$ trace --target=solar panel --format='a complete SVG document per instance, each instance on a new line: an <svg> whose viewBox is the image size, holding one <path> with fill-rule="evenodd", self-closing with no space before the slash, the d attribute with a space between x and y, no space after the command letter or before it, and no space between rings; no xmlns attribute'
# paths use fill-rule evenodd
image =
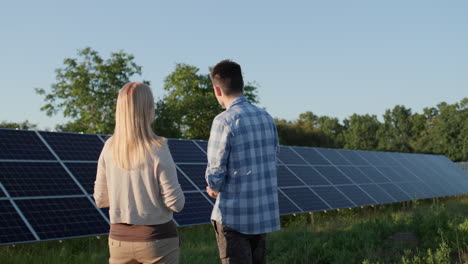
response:
<svg viewBox="0 0 468 264"><path fill-rule="evenodd" d="M169 139L168 142L172 156L175 162L180 163L205 163L206 165L207 160L206 155L193 141L183 140Z"/></svg>
<svg viewBox="0 0 468 264"><path fill-rule="evenodd" d="M0 181L12 197L43 196L70 195L77 194L83 194L81 190L63 168L60 164L56 163L28 162L0 162Z"/></svg>
<svg viewBox="0 0 468 264"><path fill-rule="evenodd" d="M335 167L331 166L323 166L319 167L315 167L322 175L328 179L331 183L336 185L343 184L351 184L352 182L341 172Z"/></svg>
<svg viewBox="0 0 468 264"><path fill-rule="evenodd" d="M106 234L109 228L109 208L96 208L92 197L98 157L108 135L99 135L43 132L0 129L0 244L6 244ZM442 155L417 154L280 146L278 173L278 198L281 215L346 208L468 193L468 175ZM168 144L177 168L177 177L186 197L186 205L182 212L173 215L178 227L209 223L214 200L208 197L205 191L206 184L205 175L207 160L206 153L207 141L169 139Z"/></svg>
<svg viewBox="0 0 468 264"><path fill-rule="evenodd" d="M373 181L367 176L357 167L338 167L340 171L347 175L349 179L358 184L363 183L372 183Z"/></svg>
<svg viewBox="0 0 468 264"><path fill-rule="evenodd" d="M284 164L291 165L305 165L306 163L300 156L289 147L284 146L280 146L280 151L278 157L280 161Z"/></svg>
<svg viewBox="0 0 468 264"><path fill-rule="evenodd" d="M300 208L299 208L287 197L280 191L279 193L278 191L278 198L280 214L283 215L298 213L300 213L302 212Z"/></svg>
<svg viewBox="0 0 468 264"><path fill-rule="evenodd" d="M376 201L367 194L361 189L357 186L353 185L344 185L342 186L338 186L337 188L357 206L365 206L369 205L378 204L378 202Z"/></svg>
<svg viewBox="0 0 468 264"><path fill-rule="evenodd" d="M278 167L277 174L278 185L279 187L292 186L304 186L303 182L296 177L286 166L281 165Z"/></svg>
<svg viewBox="0 0 468 264"><path fill-rule="evenodd" d="M374 184L371 184L367 185L360 185L361 189L365 191L368 195L378 202L378 204L383 204L396 202L397 200L391 196L381 188L378 186Z"/></svg>
<svg viewBox="0 0 468 264"><path fill-rule="evenodd" d="M36 133L32 131L20 131L5 129L0 129L0 159L21 160L51 160L55 159L44 143L40 140Z"/></svg>
<svg viewBox="0 0 468 264"><path fill-rule="evenodd" d="M195 191L197 190L195 186L181 173L180 169L177 169L177 175L179 183L183 191Z"/></svg>
<svg viewBox="0 0 468 264"><path fill-rule="evenodd" d="M330 162L331 164L336 165L351 165L351 163L345 158L341 155L340 155L338 150L334 149L316 148L317 152L318 152Z"/></svg>
<svg viewBox="0 0 468 264"><path fill-rule="evenodd" d="M206 166L206 164L194 165L179 164L178 166L181 170L181 171L185 173L200 190L205 190L207 185L205 178Z"/></svg>
<svg viewBox="0 0 468 264"><path fill-rule="evenodd" d="M309 212L320 211L331 209L327 204L307 187L301 187L297 188L290 188L288 189L284 188L280 189L296 204L305 212Z"/></svg>
<svg viewBox="0 0 468 264"><path fill-rule="evenodd" d="M17 200L16 202L21 210L40 238L42 240L95 235L102 235L108 233L109 229L109 225L102 216L90 202L87 198L83 197L77 198L65 198L43 199Z"/></svg>
<svg viewBox="0 0 468 264"><path fill-rule="evenodd" d="M87 193L92 195L94 191L94 182L96 178L97 167L97 163L65 163L66 167L70 170L86 191Z"/></svg>
<svg viewBox="0 0 468 264"><path fill-rule="evenodd" d="M98 159L101 152L104 144L100 138L96 135L85 134L63 133L44 132L40 132L41 135L55 152L61 160L74 160L95 161Z"/></svg>
<svg viewBox="0 0 468 264"><path fill-rule="evenodd" d="M301 156L306 161L310 164L313 165L331 165L329 161L328 161L314 149L313 148L301 147L293 147L293 150Z"/></svg>
<svg viewBox="0 0 468 264"><path fill-rule="evenodd" d="M310 186L323 185L330 185L330 182L311 166L289 166L289 167L293 172L298 177L306 184Z"/></svg>
<svg viewBox="0 0 468 264"><path fill-rule="evenodd" d="M380 172L380 171L373 167L359 167L359 171L360 169L364 174L365 175L375 183L378 183L389 182L391 181Z"/></svg>
<svg viewBox="0 0 468 264"><path fill-rule="evenodd" d="M345 208L354 207L356 206L352 201L347 198L338 190L335 187L331 186L323 186L319 187L311 187L312 190L325 201L329 204L332 209Z"/></svg>
<svg viewBox="0 0 468 264"><path fill-rule="evenodd" d="M17 212L9 201L4 200L0 200L0 244L8 244L18 242L25 242L32 241L36 240L34 236L28 228Z"/></svg>
<svg viewBox="0 0 468 264"><path fill-rule="evenodd" d="M203 224L210 223L210 219L211 213L213 206L206 198L203 194L199 193L185 193L185 204L184 209L182 212L174 214L174 218L178 225L183 225L183 226Z"/></svg>

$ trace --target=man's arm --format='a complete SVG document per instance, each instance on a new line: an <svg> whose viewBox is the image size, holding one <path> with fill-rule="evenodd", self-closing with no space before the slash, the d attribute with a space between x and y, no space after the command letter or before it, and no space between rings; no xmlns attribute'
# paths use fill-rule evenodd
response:
<svg viewBox="0 0 468 264"><path fill-rule="evenodd" d="M208 144L208 152L207 156L208 160L208 164L205 176L208 185L207 190L208 194L214 198L215 198L222 189L224 185L227 172L227 166L229 155L231 148L231 130L224 120L220 120L219 118L215 118L213 122L210 134L210 138Z"/></svg>

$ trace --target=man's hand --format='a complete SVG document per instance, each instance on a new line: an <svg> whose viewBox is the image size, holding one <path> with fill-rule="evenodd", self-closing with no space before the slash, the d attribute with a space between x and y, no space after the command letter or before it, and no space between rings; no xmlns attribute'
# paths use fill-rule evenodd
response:
<svg viewBox="0 0 468 264"><path fill-rule="evenodd" d="M211 198L216 199L219 193L220 192L214 191L208 186L207 185L206 190L208 194Z"/></svg>

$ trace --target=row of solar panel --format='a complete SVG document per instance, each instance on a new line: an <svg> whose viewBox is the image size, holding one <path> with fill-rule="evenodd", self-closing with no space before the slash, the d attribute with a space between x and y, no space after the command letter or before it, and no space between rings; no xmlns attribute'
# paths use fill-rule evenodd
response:
<svg viewBox="0 0 468 264"><path fill-rule="evenodd" d="M467 182L457 181L457 167L444 169L439 166L433 166L433 171L427 171L423 168L417 167L377 167L325 166L316 167L305 165L280 165L278 171L278 187L316 187L364 184L395 184L405 186L419 184L431 190L418 197L442 196L463 193L468 187ZM61 164L57 162L20 162L14 161L10 162L2 161L0 165L0 181L12 197L23 197L69 195L78 195L83 193ZM188 191L204 190L206 185L205 176L206 164L178 164L178 178L183 190ZM93 194L93 185L96 173L97 163L78 163L66 162L62 164L71 172L88 194ZM412 196L413 192L407 192ZM0 197L5 196L0 193Z"/></svg>
<svg viewBox="0 0 468 264"><path fill-rule="evenodd" d="M0 244L72 237L103 234L107 233L108 225L105 219L92 203L90 197L96 170L96 161L103 145L101 138L95 135L40 132L40 138L35 132L29 131L0 130L0 185L6 192L0 191L0 203L2 207L0 225ZM279 158L281 164L278 175L280 211L284 214L315 211L401 201L466 193L468 189L467 179L464 174L443 156L423 155L291 147L282 146ZM204 171L206 167L206 141L170 140L169 143L172 154L178 166L178 177L187 198L186 206L183 212L174 216L179 226L208 223L213 201L200 191L205 188ZM55 159L45 143L49 145L63 163ZM78 184L73 181L62 165L77 179ZM80 184L87 194L81 191ZM70 195L82 197L66 197ZM102 210L106 215L108 210Z"/></svg>
<svg viewBox="0 0 468 264"><path fill-rule="evenodd" d="M279 156L280 163L288 165L289 169L280 166L279 185L296 186L305 185L298 182L298 178L308 185L350 184L355 183L416 182L422 179L433 181L437 184L441 177L439 172L426 168L429 164L436 163L443 165L445 157L439 156L363 151L342 150L318 148L288 147L282 146ZM39 133L62 161L96 161L103 146L103 142L98 135L63 133L39 132ZM47 147L34 131L0 130L0 143L2 147L0 154L0 160L56 160ZM179 164L206 164L206 141L170 140L169 143L175 162ZM78 174L87 174L87 171L94 169L93 165L73 165L67 165ZM458 177L456 174L461 172L451 169L449 175L444 175L448 181ZM201 170L195 166L184 168L190 171L196 171ZM201 182L204 186L204 180L196 179L195 182ZM297 177L291 177L292 171ZM86 180L81 183L87 185Z"/></svg>

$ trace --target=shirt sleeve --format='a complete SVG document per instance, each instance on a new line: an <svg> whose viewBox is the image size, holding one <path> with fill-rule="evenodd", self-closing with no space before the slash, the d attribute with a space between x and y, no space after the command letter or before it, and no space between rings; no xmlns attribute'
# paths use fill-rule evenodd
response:
<svg viewBox="0 0 468 264"><path fill-rule="evenodd" d="M178 181L176 167L166 142L166 144L163 147L163 151L161 151L161 155L158 163L156 173L160 187L160 191L162 199L167 208L175 212L180 212L183 208L185 204L185 197Z"/></svg>
<svg viewBox="0 0 468 264"><path fill-rule="evenodd" d="M207 156L208 160L208 164L205 176L208 185L212 190L217 191L221 191L224 185L226 179L227 171L227 165L231 148L231 138L232 134L230 128L224 120L220 120L219 118L215 118L213 122L210 134L210 138L208 144L208 152Z"/></svg>
<svg viewBox="0 0 468 264"><path fill-rule="evenodd" d="M94 183L94 192L93 196L95 200L97 207L101 208L108 207L109 207L109 199L107 182L106 173L106 166L104 156L104 152L105 152L104 148L103 148L98 161L96 179Z"/></svg>

